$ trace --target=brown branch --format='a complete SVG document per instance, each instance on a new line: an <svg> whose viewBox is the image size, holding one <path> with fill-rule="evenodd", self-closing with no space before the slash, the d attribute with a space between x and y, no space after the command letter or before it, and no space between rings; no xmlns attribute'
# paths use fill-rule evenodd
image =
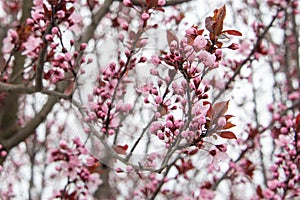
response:
<svg viewBox="0 0 300 200"><path fill-rule="evenodd" d="M108 12L110 7L114 0L105 0L105 2L103 3L101 8L92 16L92 20L91 24L87 27L84 33L84 35L82 35L78 45L79 45L82 43L87 43L92 37L93 39L94 32L96 29L98 25L101 20Z"/></svg>
<svg viewBox="0 0 300 200"><path fill-rule="evenodd" d="M35 82L36 86L36 90L38 91L42 90L43 86L43 79L44 69L44 65L46 58L47 54L48 42L46 39L46 35L49 34L53 26L51 23L46 30L43 37L43 45L41 50L40 50L37 64L36 71Z"/></svg>
<svg viewBox="0 0 300 200"><path fill-rule="evenodd" d="M58 99L57 97L49 97L48 101L46 103L41 110L25 127L20 129L9 138L5 140L4 139L2 144L7 151L9 150L23 141L31 135L34 131L46 118L48 114L52 109L55 104L57 103Z"/></svg>
<svg viewBox="0 0 300 200"><path fill-rule="evenodd" d="M8 134L7 133L11 130L16 130L17 128L17 121L18 105L19 94L15 93L11 93L6 96L0 111L0 144L2 139L2 138L6 138L12 136ZM22 77L21 75L24 69L25 58L26 57L20 53L22 52L14 52L13 57L14 55L14 65L12 68L12 73L8 81L15 84L21 84L22 82ZM20 21L20 25L24 24L26 20L30 15L30 11L33 5L32 1L27 2L29 3L23 3L22 8L22 15ZM12 77L16 77L13 79L12 81Z"/></svg>
<svg viewBox="0 0 300 200"><path fill-rule="evenodd" d="M46 95L51 96L57 97L61 99L70 99L72 94L67 95L57 91L53 90L44 89L40 91L39 91L34 87L24 86L26 85L20 84L13 84L0 82L0 92L10 93L27 94L33 94L39 92Z"/></svg>
<svg viewBox="0 0 300 200"><path fill-rule="evenodd" d="M31 87L28 87L22 84L15 84L0 82L0 92L11 93L30 94L34 93L35 91L35 89Z"/></svg>

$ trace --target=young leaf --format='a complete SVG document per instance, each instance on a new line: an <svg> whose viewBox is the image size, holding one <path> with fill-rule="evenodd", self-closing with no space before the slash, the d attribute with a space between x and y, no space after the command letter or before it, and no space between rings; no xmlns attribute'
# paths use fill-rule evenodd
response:
<svg viewBox="0 0 300 200"><path fill-rule="evenodd" d="M237 139L236 135L232 132L230 131L224 131L219 133L220 137L228 139Z"/></svg>
<svg viewBox="0 0 300 200"><path fill-rule="evenodd" d="M205 26L207 30L211 33L213 37L216 36L220 35L222 32L223 26L223 22L225 18L226 14L226 8L224 4L220 9L215 9L214 12L214 16L212 17L207 17L205 20Z"/></svg>
<svg viewBox="0 0 300 200"><path fill-rule="evenodd" d="M218 36L219 35L221 34L223 27L223 22L225 18L226 14L226 8L224 4L220 9L217 9L217 13L215 9L215 15L214 17L215 21L214 34Z"/></svg>
<svg viewBox="0 0 300 200"><path fill-rule="evenodd" d="M238 36L242 36L242 33L236 30L226 30L221 32L223 33L221 34L226 34Z"/></svg>
<svg viewBox="0 0 300 200"><path fill-rule="evenodd" d="M236 126L237 125L233 124L232 123L227 121L226 125L222 128L225 129L229 129Z"/></svg>
<svg viewBox="0 0 300 200"><path fill-rule="evenodd" d="M114 150L117 154L126 155L126 150L128 149L128 145L127 144L125 145L121 146L123 145L118 145L114 147Z"/></svg>
<svg viewBox="0 0 300 200"><path fill-rule="evenodd" d="M223 101L221 102L215 103L213 106L212 113L212 117L213 121L216 121L225 114L228 109L228 107L229 101Z"/></svg>

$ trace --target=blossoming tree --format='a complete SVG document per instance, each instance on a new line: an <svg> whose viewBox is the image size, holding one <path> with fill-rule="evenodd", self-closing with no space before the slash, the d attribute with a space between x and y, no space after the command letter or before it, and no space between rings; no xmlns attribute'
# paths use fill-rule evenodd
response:
<svg viewBox="0 0 300 200"><path fill-rule="evenodd" d="M292 199L300 196L299 183L300 136L299 43L298 0L241 1L223 1L216 5L201 1L175 0L118 1L108 0L101 1L93 0L38 0L28 1L1 1L0 108L0 199L213 199Z"/></svg>

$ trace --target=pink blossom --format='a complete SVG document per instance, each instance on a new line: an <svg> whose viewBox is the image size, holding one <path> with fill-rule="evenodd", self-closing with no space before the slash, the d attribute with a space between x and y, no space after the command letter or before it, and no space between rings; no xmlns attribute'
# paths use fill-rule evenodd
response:
<svg viewBox="0 0 300 200"><path fill-rule="evenodd" d="M208 53L210 52L204 51L200 51L199 55L198 56L199 60L206 66L209 67L213 67L216 59L216 56L213 54Z"/></svg>
<svg viewBox="0 0 300 200"><path fill-rule="evenodd" d="M176 40L172 40L174 41L171 41L170 46L170 51L173 52L177 49L178 45Z"/></svg>
<svg viewBox="0 0 300 200"><path fill-rule="evenodd" d="M60 10L56 13L58 18L64 18L65 16L65 12L62 10Z"/></svg>
<svg viewBox="0 0 300 200"><path fill-rule="evenodd" d="M150 17L149 13L145 12L141 15L141 18L145 21L149 19Z"/></svg>
<svg viewBox="0 0 300 200"><path fill-rule="evenodd" d="M118 35L119 40L122 41L124 40L124 34L120 33Z"/></svg>
<svg viewBox="0 0 300 200"><path fill-rule="evenodd" d="M160 130L158 130L157 133L158 138L162 140L164 139L164 133Z"/></svg>
<svg viewBox="0 0 300 200"><path fill-rule="evenodd" d="M54 34L57 34L59 30L57 27L53 27L51 31L53 35Z"/></svg>
<svg viewBox="0 0 300 200"><path fill-rule="evenodd" d="M164 1L166 0L158 0L158 6L164 6L166 2Z"/></svg>
<svg viewBox="0 0 300 200"><path fill-rule="evenodd" d="M86 43L82 43L80 46L80 51L82 51L86 49L87 45Z"/></svg>
<svg viewBox="0 0 300 200"><path fill-rule="evenodd" d="M150 74L155 76L159 75L158 71L155 69L150 69Z"/></svg>
<svg viewBox="0 0 300 200"><path fill-rule="evenodd" d="M151 56L151 63L155 65L159 65L161 62L159 57L155 55Z"/></svg>
<svg viewBox="0 0 300 200"><path fill-rule="evenodd" d="M123 4L128 7L131 7L132 5L132 4L131 0L123 0Z"/></svg>
<svg viewBox="0 0 300 200"><path fill-rule="evenodd" d="M222 128L226 125L226 121L225 117L220 117L218 120L218 125Z"/></svg>
<svg viewBox="0 0 300 200"><path fill-rule="evenodd" d="M18 40L18 34L15 30L11 29L9 29L7 35L8 36L3 39L3 45L2 52L5 53L10 53L13 49L15 45L14 43Z"/></svg>
<svg viewBox="0 0 300 200"><path fill-rule="evenodd" d="M235 43L233 43L229 46L228 47L229 49L236 50L240 48L239 44Z"/></svg>
<svg viewBox="0 0 300 200"><path fill-rule="evenodd" d="M193 45L197 50L203 49L205 47L207 43L207 41L203 36L199 35L195 38Z"/></svg>
<svg viewBox="0 0 300 200"><path fill-rule="evenodd" d="M68 147L67 141L63 140L60 140L59 144L60 148L65 149Z"/></svg>
<svg viewBox="0 0 300 200"><path fill-rule="evenodd" d="M158 130L162 128L163 126L161 122L159 122L155 121L157 122L152 122L150 129L151 132L154 133Z"/></svg>
<svg viewBox="0 0 300 200"><path fill-rule="evenodd" d="M90 156L88 157L87 157L85 161L86 161L85 164L87 166L92 166L96 163L96 159L94 157Z"/></svg>
<svg viewBox="0 0 300 200"><path fill-rule="evenodd" d="M268 184L268 187L272 190L276 189L276 188L278 185L278 180L274 179L275 180L268 181L267 186Z"/></svg>
<svg viewBox="0 0 300 200"><path fill-rule="evenodd" d="M275 141L279 146L283 147L291 143L289 142L291 141L288 135L281 135L283 134L279 135L278 139L275 140Z"/></svg>
<svg viewBox="0 0 300 200"><path fill-rule="evenodd" d="M211 200L215 198L215 195L213 191L211 190L210 190L203 188L205 189L200 189L200 198L203 200Z"/></svg>
<svg viewBox="0 0 300 200"><path fill-rule="evenodd" d="M163 100L161 96L156 96L155 100L156 104L161 104Z"/></svg>
<svg viewBox="0 0 300 200"><path fill-rule="evenodd" d="M4 157L7 156L7 151L3 151L3 149L0 154L0 156Z"/></svg>
<svg viewBox="0 0 300 200"><path fill-rule="evenodd" d="M185 31L187 36L189 36L189 37L197 35L197 29L194 27L192 27L190 28Z"/></svg>
<svg viewBox="0 0 300 200"><path fill-rule="evenodd" d="M275 193L269 189L265 189L267 190L263 190L263 194L266 199L272 199Z"/></svg>
<svg viewBox="0 0 300 200"><path fill-rule="evenodd" d="M23 43L23 47L26 49L22 52L22 55L35 56L36 56L35 50L40 46L42 42L41 38L37 38L32 35L31 35L25 43Z"/></svg>
<svg viewBox="0 0 300 200"><path fill-rule="evenodd" d="M27 18L26 20L26 24L30 25L34 25L34 20L30 18Z"/></svg>
<svg viewBox="0 0 300 200"><path fill-rule="evenodd" d="M211 155L213 156L212 164L214 168L214 169L219 170L220 170L219 163L223 161L229 157L227 153L218 151L215 151L215 155Z"/></svg>
<svg viewBox="0 0 300 200"><path fill-rule="evenodd" d="M293 92L290 94L288 96L289 99L292 100L300 99L300 91L297 91Z"/></svg>

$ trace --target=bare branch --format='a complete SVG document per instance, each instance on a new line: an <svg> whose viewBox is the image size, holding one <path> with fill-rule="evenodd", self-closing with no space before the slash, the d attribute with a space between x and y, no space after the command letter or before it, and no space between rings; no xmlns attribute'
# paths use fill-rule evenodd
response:
<svg viewBox="0 0 300 200"><path fill-rule="evenodd" d="M105 1L102 6L97 12L96 14L92 16L92 21L91 23L86 29L80 40L79 44L80 46L80 43L87 43L93 36L94 32L96 29L98 25L101 20L108 12L111 5L113 1L114 0L105 0Z"/></svg>

